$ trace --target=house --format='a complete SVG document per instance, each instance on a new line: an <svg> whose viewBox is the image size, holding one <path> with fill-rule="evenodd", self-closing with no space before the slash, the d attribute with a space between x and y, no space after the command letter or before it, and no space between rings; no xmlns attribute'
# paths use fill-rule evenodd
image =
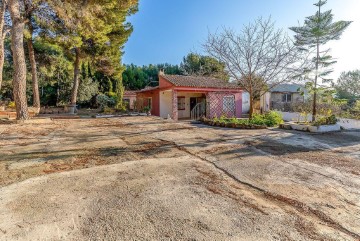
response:
<svg viewBox="0 0 360 241"><path fill-rule="evenodd" d="M149 87L137 92L137 98L138 108L147 108L151 109L151 114L157 116L164 118L170 117L175 120L182 119L198 119L202 116L207 116L208 118L219 117L223 115L230 117L241 117L242 109L242 90L235 83L231 83L218 79L210 77L191 76L169 75L159 72L159 85L155 87Z"/></svg>
<svg viewBox="0 0 360 241"><path fill-rule="evenodd" d="M261 111L265 112L271 110L285 110L290 108L291 104L296 103L304 103L307 98L308 92L304 86L297 84L281 84L271 88L267 93L263 94L260 100L260 105Z"/></svg>
<svg viewBox="0 0 360 241"><path fill-rule="evenodd" d="M127 107L127 109L132 110L134 110L136 99L136 91L125 90L123 97L123 101L124 103Z"/></svg>

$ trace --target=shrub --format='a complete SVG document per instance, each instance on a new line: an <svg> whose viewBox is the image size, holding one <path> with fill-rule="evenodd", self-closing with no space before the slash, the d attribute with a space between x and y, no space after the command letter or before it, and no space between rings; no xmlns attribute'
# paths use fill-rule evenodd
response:
<svg viewBox="0 0 360 241"><path fill-rule="evenodd" d="M14 101L10 101L7 106L7 107L12 109L16 108L16 105Z"/></svg>
<svg viewBox="0 0 360 241"><path fill-rule="evenodd" d="M265 125L265 120L264 115L258 114L253 114L252 119L249 120L250 125L251 124L258 125Z"/></svg>
<svg viewBox="0 0 360 241"><path fill-rule="evenodd" d="M265 114L265 124L270 127L277 126L283 123L283 119L281 115L277 112L273 111L271 111Z"/></svg>
<svg viewBox="0 0 360 241"><path fill-rule="evenodd" d="M147 113L152 110L151 109L149 106L145 106L143 109L144 114L145 113Z"/></svg>
<svg viewBox="0 0 360 241"><path fill-rule="evenodd" d="M318 118L313 124L314 126L327 125L335 125L337 123L337 119L335 115L329 115L331 116L322 117Z"/></svg>
<svg viewBox="0 0 360 241"><path fill-rule="evenodd" d="M250 120L249 121L250 124L259 125L265 125L269 127L273 127L277 126L283 122L282 116L278 113L274 111L271 111L263 115L261 114L254 114L252 119Z"/></svg>
<svg viewBox="0 0 360 241"><path fill-rule="evenodd" d="M102 109L100 110L104 110L105 107L111 107L115 105L115 100L113 98L106 96L108 95L103 94L99 94L96 98L96 101L99 106Z"/></svg>
<svg viewBox="0 0 360 241"><path fill-rule="evenodd" d="M105 114L114 114L116 112L115 109L108 107L104 107L103 112Z"/></svg>

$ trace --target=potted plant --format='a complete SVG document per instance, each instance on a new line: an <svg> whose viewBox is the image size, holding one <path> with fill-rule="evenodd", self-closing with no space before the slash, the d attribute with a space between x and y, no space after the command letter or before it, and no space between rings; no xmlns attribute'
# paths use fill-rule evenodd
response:
<svg viewBox="0 0 360 241"><path fill-rule="evenodd" d="M151 114L151 108L147 106L146 105L143 109L144 113L146 113L149 117Z"/></svg>

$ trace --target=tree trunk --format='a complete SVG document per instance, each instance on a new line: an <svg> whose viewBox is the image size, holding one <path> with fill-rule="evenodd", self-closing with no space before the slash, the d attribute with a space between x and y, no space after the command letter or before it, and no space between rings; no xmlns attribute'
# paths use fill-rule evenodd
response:
<svg viewBox="0 0 360 241"><path fill-rule="evenodd" d="M24 23L20 13L20 7L19 0L9 0L9 5L8 5L11 17L12 23L12 28L11 35L12 45L11 45L13 57L13 65L14 69L13 80L13 90L14 98L16 106L17 118L19 120L24 120L29 119L29 115L28 110L26 94L26 66L24 48Z"/></svg>
<svg viewBox="0 0 360 241"><path fill-rule="evenodd" d="M37 66L35 58L35 51L34 51L32 38L33 34L33 27L30 21L28 24L28 27L30 34L31 37L27 40L28 49L29 53L29 58L31 66L32 79L33 99L33 106L37 108L40 108L40 99L38 82L37 71Z"/></svg>
<svg viewBox="0 0 360 241"><path fill-rule="evenodd" d="M254 110L254 102L253 104L254 100L252 90L250 90L249 93L249 101L250 105L249 114L249 119L253 119L252 118Z"/></svg>
<svg viewBox="0 0 360 241"><path fill-rule="evenodd" d="M314 87L313 104L312 118L312 122L315 122L317 113L317 84L319 68L320 52L320 46L319 39L317 39L317 48L316 65L315 76ZM321 11L321 7L319 4L318 17L320 18ZM320 29L320 26L319 27Z"/></svg>
<svg viewBox="0 0 360 241"><path fill-rule="evenodd" d="M1 90L3 78L4 59L4 43L5 37L4 28L5 20L4 18L6 6L3 0L0 3L0 90Z"/></svg>
<svg viewBox="0 0 360 241"><path fill-rule="evenodd" d="M71 98L71 105L76 105L77 99L78 90L79 86L79 82L80 66L80 52L79 48L75 48L75 54L74 71L74 78L72 91Z"/></svg>

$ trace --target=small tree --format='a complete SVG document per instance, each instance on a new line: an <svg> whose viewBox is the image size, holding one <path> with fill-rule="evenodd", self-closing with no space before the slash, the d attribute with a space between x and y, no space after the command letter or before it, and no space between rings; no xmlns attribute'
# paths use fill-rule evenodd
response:
<svg viewBox="0 0 360 241"><path fill-rule="evenodd" d="M8 8L10 13L12 22L11 37L11 47L13 55L14 74L13 75L13 93L16 106L17 120L25 120L29 118L29 114L28 110L26 92L26 76L27 72L26 67L24 47L24 23L23 12L20 6L20 0L9 0L8 4Z"/></svg>
<svg viewBox="0 0 360 241"><path fill-rule="evenodd" d="M318 9L315 15L310 16L305 19L304 26L298 27L291 27L290 29L295 32L296 46L298 46L300 51L304 51L310 54L311 53L313 57L309 66L303 69L303 76L307 79L313 79L313 115L312 119L315 121L317 111L316 104L317 106L318 81L319 77L324 83L332 81L326 77L333 71L329 67L337 62L329 55L330 49L321 50L320 47L332 40L338 40L344 31L351 23L350 21L343 21L333 22L333 15L331 10L323 12L321 11L323 6L327 3L327 0L320 0L314 4Z"/></svg>
<svg viewBox="0 0 360 241"><path fill-rule="evenodd" d="M343 72L342 72L336 84L334 84L337 93L337 97L347 99L353 101L356 99L360 98L360 70L353 70L355 71Z"/></svg>
<svg viewBox="0 0 360 241"><path fill-rule="evenodd" d="M253 23L245 26L239 34L230 29L224 28L222 32L213 34L209 33L208 38L204 46L205 49L209 55L224 63L231 79L238 82L240 86L250 94L250 111L249 115L252 119L254 100L262 95L265 91L274 87L279 84L290 81L297 76L297 72L301 58L300 54L288 36L284 34L282 30L277 30L270 18L266 20L260 18Z"/></svg>

